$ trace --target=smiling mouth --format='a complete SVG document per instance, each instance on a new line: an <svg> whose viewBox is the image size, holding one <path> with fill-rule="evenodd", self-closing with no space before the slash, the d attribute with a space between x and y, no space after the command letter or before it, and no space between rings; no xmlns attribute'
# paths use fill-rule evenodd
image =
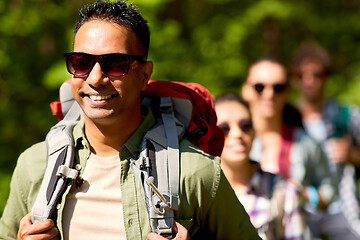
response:
<svg viewBox="0 0 360 240"><path fill-rule="evenodd" d="M88 95L88 97L92 100L97 101L106 100L112 97L114 95Z"/></svg>
<svg viewBox="0 0 360 240"><path fill-rule="evenodd" d="M107 100L115 96L116 95L101 95L87 94L83 94L83 97L87 97L91 100L96 101L102 101Z"/></svg>

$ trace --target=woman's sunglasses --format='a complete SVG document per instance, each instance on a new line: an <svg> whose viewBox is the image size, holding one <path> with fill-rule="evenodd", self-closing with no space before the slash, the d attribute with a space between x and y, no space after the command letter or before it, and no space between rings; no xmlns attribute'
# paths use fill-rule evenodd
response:
<svg viewBox="0 0 360 240"><path fill-rule="evenodd" d="M238 122L238 124L239 128L245 133L247 134L251 132L253 130L253 126L252 123L250 119L243 119ZM230 128L229 124L225 123L222 123L221 125L220 123L218 127L223 131L225 136L227 136L230 130Z"/></svg>
<svg viewBox="0 0 360 240"><path fill-rule="evenodd" d="M288 87L288 85L284 83L277 83L279 84L268 85L272 87L275 94L279 94L284 92ZM257 83L252 85L257 93L258 93L260 96L267 85L265 85L262 83Z"/></svg>
<svg viewBox="0 0 360 240"><path fill-rule="evenodd" d="M118 77L126 75L128 73L131 60L135 60L144 63L147 61L145 57L134 55L125 54L119 53L113 53L98 55L94 55L86 53L78 52L69 52L63 54L66 59L66 64L68 72L73 75L78 76L84 76L89 74L93 68L96 62L99 62L101 68L105 75L114 77Z"/></svg>

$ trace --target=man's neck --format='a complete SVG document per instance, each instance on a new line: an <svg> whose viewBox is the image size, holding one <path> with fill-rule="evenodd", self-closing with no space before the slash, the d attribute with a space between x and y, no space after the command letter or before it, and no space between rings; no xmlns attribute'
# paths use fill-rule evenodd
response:
<svg viewBox="0 0 360 240"><path fill-rule="evenodd" d="M269 132L276 132L281 133L282 129L282 116L275 116L271 118L256 117L253 113L253 122L255 131L259 134L263 134Z"/></svg>
<svg viewBox="0 0 360 240"><path fill-rule="evenodd" d="M323 107L324 103L324 99L322 97L317 99L312 100L304 99L306 98L301 98L299 102L299 109L301 113L304 120L321 119L322 115Z"/></svg>
<svg viewBox="0 0 360 240"><path fill-rule="evenodd" d="M100 121L95 122L85 117L85 134L88 141L91 147L91 151L95 154L104 157L113 156L118 154L119 150L126 142L135 131L140 124L142 120L142 116L140 112L140 114L132 114L131 116L119 118L113 121L104 123Z"/></svg>

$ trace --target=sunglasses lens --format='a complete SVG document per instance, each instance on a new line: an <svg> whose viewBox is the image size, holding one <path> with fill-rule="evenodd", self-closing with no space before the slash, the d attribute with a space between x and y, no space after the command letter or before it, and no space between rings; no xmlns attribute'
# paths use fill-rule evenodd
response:
<svg viewBox="0 0 360 240"><path fill-rule="evenodd" d="M239 128L245 133L250 133L253 129L252 123L251 120L247 119L244 119L239 122ZM228 124L224 123L222 124L220 124L219 127L224 133L225 136L227 136L230 130L230 126Z"/></svg>
<svg viewBox="0 0 360 240"><path fill-rule="evenodd" d="M143 63L146 62L146 58L139 56L125 54L119 53L113 53L98 55L94 55L85 53L77 52L73 52L71 53L65 53L66 61L67 68L70 73L77 76L85 76L91 72L96 62L99 63L104 74L109 76L118 77L126 75L128 73L130 64L130 60L133 59Z"/></svg>
<svg viewBox="0 0 360 240"><path fill-rule="evenodd" d="M71 74L75 75L80 76L88 74L91 70L94 64L94 63L93 59L91 55L81 54L71 54L67 56L66 62L68 70Z"/></svg>
<svg viewBox="0 0 360 240"><path fill-rule="evenodd" d="M219 127L223 132L226 137L228 133L229 133L230 129L229 125L227 124L220 124Z"/></svg>
<svg viewBox="0 0 360 240"><path fill-rule="evenodd" d="M263 84L257 83L258 84L254 84L254 87L255 91L259 94L261 94L265 87Z"/></svg>
<svg viewBox="0 0 360 240"><path fill-rule="evenodd" d="M283 84L275 84L273 87L275 93L281 93L285 91L287 87L287 85Z"/></svg>
<svg viewBox="0 0 360 240"><path fill-rule="evenodd" d="M252 122L248 119L244 119L240 121L239 124L240 129L245 133L248 133L253 130Z"/></svg>
<svg viewBox="0 0 360 240"><path fill-rule="evenodd" d="M114 76L117 77L126 75L129 69L130 61L128 57L118 54L111 54L107 55L104 55L101 66L104 73L110 76Z"/></svg>

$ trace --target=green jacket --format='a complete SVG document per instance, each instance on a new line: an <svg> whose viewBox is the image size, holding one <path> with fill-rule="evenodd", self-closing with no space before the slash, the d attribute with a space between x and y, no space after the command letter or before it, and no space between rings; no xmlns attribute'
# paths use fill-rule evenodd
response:
<svg viewBox="0 0 360 240"><path fill-rule="evenodd" d="M188 229L192 239L260 239L251 223L243 207L239 202L235 194L220 168L220 158L210 156L194 146L187 139L180 142L180 177L179 208L175 215L176 220ZM19 223L22 217L30 212L40 187L46 165L46 148L45 141L34 145L20 155L12 178L9 198L0 222L0 239L16 239ZM123 200L124 218L127 239L146 239L147 234L151 232L147 212L145 208L143 196L136 187L134 174L130 166L130 159L136 159L139 154L139 147L143 136L146 132L155 122L150 110L140 126L119 151L121 163L121 173L120 177ZM82 172L85 168L87 159L90 155L89 145L83 133L83 120L74 129L74 135L76 151L76 161L82 165ZM61 218L66 196L70 189L70 184L66 190L61 202L57 207L57 225L62 236Z"/></svg>

